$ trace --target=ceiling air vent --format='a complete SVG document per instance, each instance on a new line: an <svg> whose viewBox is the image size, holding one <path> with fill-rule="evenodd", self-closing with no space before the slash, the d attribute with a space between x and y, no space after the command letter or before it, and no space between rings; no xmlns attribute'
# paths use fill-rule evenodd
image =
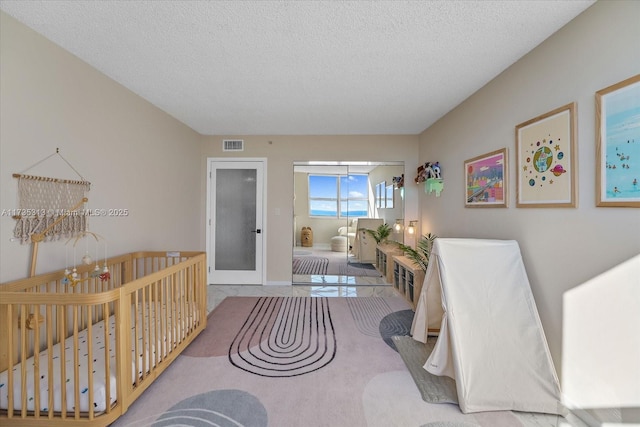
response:
<svg viewBox="0 0 640 427"><path fill-rule="evenodd" d="M223 140L223 151L244 151L244 141L242 140Z"/></svg>

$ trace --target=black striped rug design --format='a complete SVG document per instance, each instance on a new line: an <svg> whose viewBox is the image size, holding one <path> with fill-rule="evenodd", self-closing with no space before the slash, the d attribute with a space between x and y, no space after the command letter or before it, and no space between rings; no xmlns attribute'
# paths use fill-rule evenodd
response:
<svg viewBox="0 0 640 427"><path fill-rule="evenodd" d="M302 257L294 257L292 265L293 274L302 275L326 275L328 270L329 262L329 258L315 257L306 256Z"/></svg>
<svg viewBox="0 0 640 427"><path fill-rule="evenodd" d="M375 297L366 297L364 298L347 298L346 300L357 329L364 335L376 337L381 337L380 332L380 321L392 312L391 308L383 298Z"/></svg>
<svg viewBox="0 0 640 427"><path fill-rule="evenodd" d="M262 297L256 303L230 346L228 354L229 360L233 365L247 372L266 377L292 377L306 374L317 370L327 365L336 357L336 337L328 298L308 297Z"/></svg>

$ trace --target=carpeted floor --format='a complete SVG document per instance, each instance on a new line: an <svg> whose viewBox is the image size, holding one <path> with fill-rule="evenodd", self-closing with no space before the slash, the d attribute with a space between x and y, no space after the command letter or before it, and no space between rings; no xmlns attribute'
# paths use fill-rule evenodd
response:
<svg viewBox="0 0 640 427"><path fill-rule="evenodd" d="M457 405L424 403L400 355L396 351L392 337L408 334L413 314L402 298L227 297L210 315L207 328L112 427L133 426L202 426L206 425L295 427L336 426L477 426L510 427L523 425L512 412L498 412L469 415L462 414Z"/></svg>
<svg viewBox="0 0 640 427"><path fill-rule="evenodd" d="M350 262L348 263L342 263L338 264L338 275L358 276L375 277L382 277L382 274L377 270L373 264L359 263ZM331 272L328 274L332 274Z"/></svg>

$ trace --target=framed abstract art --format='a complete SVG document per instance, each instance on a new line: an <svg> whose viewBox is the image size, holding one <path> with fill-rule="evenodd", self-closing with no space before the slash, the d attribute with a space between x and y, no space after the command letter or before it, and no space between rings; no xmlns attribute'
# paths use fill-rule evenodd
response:
<svg viewBox="0 0 640 427"><path fill-rule="evenodd" d="M516 126L516 185L516 206L520 208L553 207L577 207L577 188L576 175L577 171L576 134L576 103L571 103L527 121Z"/></svg>
<svg viewBox="0 0 640 427"><path fill-rule="evenodd" d="M466 192L465 193L465 207L490 207L503 208L507 207L507 152L505 148L475 157L464 162Z"/></svg>

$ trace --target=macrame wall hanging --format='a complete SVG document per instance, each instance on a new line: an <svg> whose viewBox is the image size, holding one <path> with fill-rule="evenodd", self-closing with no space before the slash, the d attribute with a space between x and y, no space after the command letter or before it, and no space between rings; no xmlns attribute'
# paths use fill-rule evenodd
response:
<svg viewBox="0 0 640 427"><path fill-rule="evenodd" d="M83 208L88 201L86 194L90 189L90 183L84 179L72 165L56 149L55 153L42 160L18 174L12 176L18 179L18 207L13 217L16 221L13 237L23 243L31 242L33 246L30 276L35 275L35 268L38 246L40 242L66 238L70 239L85 236L88 232L88 216ZM27 175L23 173L56 155L63 159L66 164L79 176L81 180L73 180Z"/></svg>
<svg viewBox="0 0 640 427"><path fill-rule="evenodd" d="M78 204L84 204L85 195L89 190L90 183L85 181L75 181L20 174L13 174L18 180L18 207L14 232L14 237L22 243L30 243L32 235L42 233L43 237L42 241L56 240L62 237L70 238L87 230L87 216L77 212L78 208L74 209ZM62 219L53 226L52 226L57 219Z"/></svg>

